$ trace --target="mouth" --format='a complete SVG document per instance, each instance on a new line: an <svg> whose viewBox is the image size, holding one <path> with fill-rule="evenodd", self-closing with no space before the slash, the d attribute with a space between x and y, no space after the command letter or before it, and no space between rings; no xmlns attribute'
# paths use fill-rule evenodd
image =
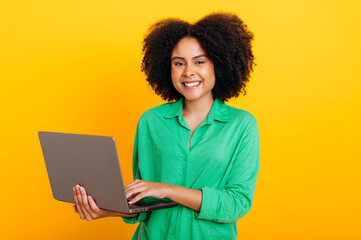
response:
<svg viewBox="0 0 361 240"><path fill-rule="evenodd" d="M195 88L201 84L201 81L198 81L194 82L184 82L182 83L185 87L187 89Z"/></svg>

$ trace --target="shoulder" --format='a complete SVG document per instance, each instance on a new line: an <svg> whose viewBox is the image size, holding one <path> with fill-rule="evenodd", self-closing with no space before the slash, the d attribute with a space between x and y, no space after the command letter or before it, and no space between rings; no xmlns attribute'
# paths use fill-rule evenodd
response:
<svg viewBox="0 0 361 240"><path fill-rule="evenodd" d="M243 109L236 108L231 106L227 106L229 112L230 118L229 127L232 131L233 136L237 139L243 144L250 140L255 141L260 138L259 137L259 127L256 119L255 116L248 111Z"/></svg>
<svg viewBox="0 0 361 240"><path fill-rule="evenodd" d="M253 114L252 115L249 111L233 107L225 104L225 106L229 113L231 123L232 122L244 125L252 126L257 125L257 121Z"/></svg>

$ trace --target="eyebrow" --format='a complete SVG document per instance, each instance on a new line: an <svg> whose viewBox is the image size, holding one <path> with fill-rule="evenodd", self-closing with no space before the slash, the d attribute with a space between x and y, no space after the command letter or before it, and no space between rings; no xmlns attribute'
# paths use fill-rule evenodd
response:
<svg viewBox="0 0 361 240"><path fill-rule="evenodd" d="M192 58L192 60L200 57L209 57L205 54L201 54L201 55L196 56ZM182 57L180 57L176 56L172 58L171 61L175 60L173 59L177 59L186 60Z"/></svg>

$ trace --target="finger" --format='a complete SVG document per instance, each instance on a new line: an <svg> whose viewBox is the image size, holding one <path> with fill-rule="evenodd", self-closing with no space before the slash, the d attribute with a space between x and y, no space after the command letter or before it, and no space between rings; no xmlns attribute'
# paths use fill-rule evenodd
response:
<svg viewBox="0 0 361 240"><path fill-rule="evenodd" d="M76 205L73 205L72 207L76 214L77 212L78 214L77 208L76 210Z"/></svg>
<svg viewBox="0 0 361 240"><path fill-rule="evenodd" d="M91 196L88 196L88 201L91 208L94 212L98 213L100 210L94 200Z"/></svg>
<svg viewBox="0 0 361 240"><path fill-rule="evenodd" d="M126 197L129 201L129 199L133 199L134 197L140 193L140 191L139 191L135 189L136 190L129 191L131 192L126 192Z"/></svg>
<svg viewBox="0 0 361 240"><path fill-rule="evenodd" d="M134 181L130 183L125 186L125 190L126 190L134 186L134 185L138 185L136 184L143 182L142 180L137 180L139 179L135 180Z"/></svg>
<svg viewBox="0 0 361 240"><path fill-rule="evenodd" d="M85 219L85 217L80 206L80 204L77 193L77 187L76 185L73 189L74 198L76 206L76 208L79 214L79 216L81 219Z"/></svg>
<svg viewBox="0 0 361 240"><path fill-rule="evenodd" d="M79 199L81 203L81 207L84 215L85 215L85 217L88 221L92 220L92 216L90 214L87 209L87 205L88 205L85 189L83 187L79 187L79 191L78 198Z"/></svg>
<svg viewBox="0 0 361 240"><path fill-rule="evenodd" d="M134 198L141 193L147 190L148 190L147 186L139 186L141 187L134 188L130 190L127 192L126 193L127 200L128 199L132 197Z"/></svg>
<svg viewBox="0 0 361 240"><path fill-rule="evenodd" d="M144 192L143 192L139 194L128 203L131 204L132 204L137 202L145 197L146 197L150 196L148 192L150 191L146 191Z"/></svg>
<svg viewBox="0 0 361 240"><path fill-rule="evenodd" d="M98 217L96 213L92 210L89 204L88 198L88 194L87 196L85 189L82 187L79 189L81 190L81 194L83 205L86 211L92 219L91 220Z"/></svg>
<svg viewBox="0 0 361 240"><path fill-rule="evenodd" d="M86 220L90 221L90 215L89 215L84 207L83 202L81 195L81 188L78 184L76 188L78 203L79 201L79 206L78 211L80 208L84 218L82 219L88 219Z"/></svg>
<svg viewBox="0 0 361 240"><path fill-rule="evenodd" d="M127 188L126 193L127 198L129 198L133 195L136 195L141 192L141 188L147 187L148 183L149 182L142 181L140 181Z"/></svg>
<svg viewBox="0 0 361 240"><path fill-rule="evenodd" d="M146 197L152 197L153 195L153 191L150 189L145 189L143 190L132 199L131 200L130 202L129 200L129 204L133 204Z"/></svg>
<svg viewBox="0 0 361 240"><path fill-rule="evenodd" d="M136 198L134 197L138 194L134 194L127 198L128 200L131 199Z"/></svg>

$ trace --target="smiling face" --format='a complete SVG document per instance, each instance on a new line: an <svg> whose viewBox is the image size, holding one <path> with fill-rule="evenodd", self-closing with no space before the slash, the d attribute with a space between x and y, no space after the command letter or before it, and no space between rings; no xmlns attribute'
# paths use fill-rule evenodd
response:
<svg viewBox="0 0 361 240"><path fill-rule="evenodd" d="M192 37L183 37L174 48L171 55L171 76L173 84L177 91L184 96L186 100L192 101L204 98L213 98L212 90L215 84L215 75L213 62L208 57L197 39Z"/></svg>

